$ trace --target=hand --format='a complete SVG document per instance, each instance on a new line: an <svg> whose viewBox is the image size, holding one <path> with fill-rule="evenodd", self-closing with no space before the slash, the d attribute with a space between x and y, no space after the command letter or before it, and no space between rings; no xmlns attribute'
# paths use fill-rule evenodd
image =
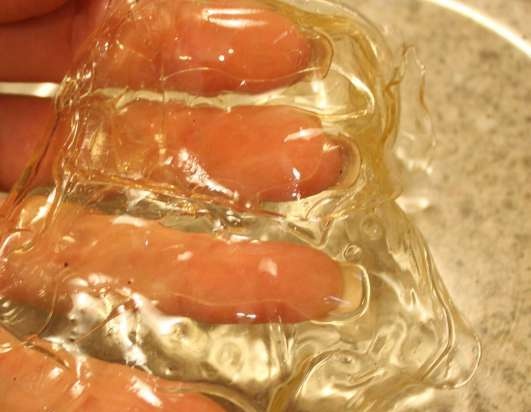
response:
<svg viewBox="0 0 531 412"><path fill-rule="evenodd" d="M103 17L108 7L108 0L3 0L0 7L0 82L60 82L72 64L77 50ZM28 97L15 97L0 94L0 191L9 189L20 175L29 160L37 142L48 134L54 117L52 100Z"/></svg>
<svg viewBox="0 0 531 412"><path fill-rule="evenodd" d="M81 356L75 357L57 349L44 341L35 338L23 344L0 327L0 405L2 411L33 412L48 410L58 411L101 412L122 412L126 411L155 412L221 412L225 410L207 397L190 393L177 393L183 386L177 383L165 381L130 367L105 362Z"/></svg>
<svg viewBox="0 0 531 412"><path fill-rule="evenodd" d="M211 323L295 322L323 318L336 307L343 291L342 275L338 264L322 252L306 247L284 242L225 242L207 234L182 233L165 228L156 222L121 220L65 204L58 212L56 224L39 247L20 259L11 256L0 277L0 291L16 301L48 308L50 297L37 292L44 289L50 291L60 268L66 268L78 278L89 280L91 273L104 273L111 288L128 286L157 303L162 311ZM119 137L124 149L112 164L95 164L89 153L80 152L78 156L87 156L87 164L111 174L123 171L120 160L128 164L127 174L156 169L156 173L142 176L143 181L175 185L185 182L193 189L210 190L209 181L190 180L190 168L177 162L160 162L160 158L142 155L151 150L156 132L162 128L166 134L168 158L175 159L183 150L193 154L210 179L237 196L228 197L254 201L287 201L315 194L336 184L340 177L344 159L341 146L324 134L318 118L288 106L238 107L229 112L216 109L189 108L180 104L166 103L167 116L163 123L157 116L161 104L138 102L123 112L107 111L105 134ZM223 13L218 23L199 19L206 7L191 3L177 11L188 18L165 28L163 18L152 19L159 26L148 42L141 26L132 21L122 27L120 41L124 47L111 50L100 63L93 80L96 87L115 86L137 88L156 88L160 78L157 68L161 61L173 75L166 80L165 87L210 97L224 91L256 93L297 82L310 62L311 46L294 24L284 17L259 7L260 3L244 0L220 0L215 4L220 8L256 7L260 12L249 14L248 19L260 19L257 23L235 28ZM11 122L25 132L23 113L43 113L43 120L53 116L48 105L19 100L21 110L11 114ZM57 64L46 79L34 73L27 80L53 80L62 75L77 53L62 53L63 65ZM67 299L55 309L65 312L70 309L68 298L80 289L66 283L58 293ZM27 134L26 141L33 143L33 136L47 132L42 122L39 129ZM43 199L26 203L26 212L35 216L35 208ZM57 247L67 235L76 241L71 247ZM11 144L5 143L13 157L20 158ZM17 80L18 70L12 70L10 80ZM86 19L94 21L93 14L83 12ZM142 140L140 146L133 145L139 135ZM205 73L194 69L205 67L211 69ZM5 173L4 182L14 180ZM135 161L141 162L138 170L134 168ZM11 99L5 106L15 107ZM70 23L77 14L69 14ZM353 309L360 301L352 301Z"/></svg>

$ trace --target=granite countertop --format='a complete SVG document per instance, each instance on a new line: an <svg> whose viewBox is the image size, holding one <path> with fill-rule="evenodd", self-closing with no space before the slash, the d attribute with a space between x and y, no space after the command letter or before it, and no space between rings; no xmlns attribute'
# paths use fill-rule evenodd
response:
<svg viewBox="0 0 531 412"><path fill-rule="evenodd" d="M455 303L468 319L483 343L483 356L479 369L469 384L457 391L436 393L434 401L420 411L490 412L494 411L531 412L531 47L531 0L467 0L460 2L471 6L511 28L528 51L519 50L498 35L468 18L442 8L440 4L455 5L456 1L406 0L368 0L357 2L356 6L376 22L390 23L403 34L405 40L413 43L427 68L428 78L427 98L438 136L431 182L434 194L432 206L415 217L430 246L442 276Z"/></svg>

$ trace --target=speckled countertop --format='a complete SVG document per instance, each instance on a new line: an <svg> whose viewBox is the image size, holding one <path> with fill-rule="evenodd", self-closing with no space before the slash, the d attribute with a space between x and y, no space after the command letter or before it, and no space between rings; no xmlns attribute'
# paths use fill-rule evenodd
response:
<svg viewBox="0 0 531 412"><path fill-rule="evenodd" d="M435 393L433 402L418 411L503 412L531 412L531 52L527 55L496 34L465 17L442 8L440 4L455 5L456 1L404 0L370 0L350 1L376 22L390 23L401 32L406 40L414 44L428 71L428 101L438 135L431 184L434 190L433 205L415 217L430 246L442 276L455 302L471 323L483 343L483 358L477 373L466 387L447 393ZM471 6L514 30L531 50L531 0L464 0L464 4Z"/></svg>

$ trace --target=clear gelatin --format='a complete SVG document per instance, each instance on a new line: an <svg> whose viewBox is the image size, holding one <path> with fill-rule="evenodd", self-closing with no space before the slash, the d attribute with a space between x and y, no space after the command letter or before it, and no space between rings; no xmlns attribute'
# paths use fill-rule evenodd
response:
<svg viewBox="0 0 531 412"><path fill-rule="evenodd" d="M439 278L423 238L394 201L400 192L399 165L392 150L399 133L401 65L377 29L355 12L326 0L136 0L112 2L104 25L86 41L56 99L56 123L0 211L0 410L22 404L20 411L162 410L175 411L390 411L407 395L429 387L452 388L467 382L478 364L479 343L453 306Z"/></svg>

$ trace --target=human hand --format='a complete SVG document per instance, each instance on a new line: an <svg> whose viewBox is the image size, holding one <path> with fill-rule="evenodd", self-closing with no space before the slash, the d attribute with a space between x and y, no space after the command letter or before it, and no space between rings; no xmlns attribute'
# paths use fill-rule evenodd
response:
<svg viewBox="0 0 531 412"><path fill-rule="evenodd" d="M109 4L109 0L5 0L0 5L0 82L60 82L74 61L76 52L84 41L103 18ZM0 95L0 190L8 190L15 182L28 162L37 142L49 133L54 118L53 103L51 99L31 97Z"/></svg>
<svg viewBox="0 0 531 412"><path fill-rule="evenodd" d="M105 273L115 288L131 282L133 289L158 303L160 309L170 314L184 315L209 323L297 322L324 317L335 308L343 288L341 271L338 265L325 254L307 247L281 242L225 242L208 235L184 234L161 227L158 223L117 224L114 217L64 206L57 216L69 224L56 226L45 245L58 245L67 232L77 241L73 246L56 253L56 249L45 246L23 260L11 259L2 281L16 279L13 285L0 282L0 289L16 301L35 304L39 289L51 290L59 267L66 265L79 278L88 278L92 272ZM228 113L218 109L192 108L167 103L168 117L164 124L171 142L168 146L170 153L178 154L184 148L193 152L213 180L245 200L279 202L302 198L329 188L339 180L344 160L341 146L324 134L318 118L287 106L246 106L234 109ZM144 48L140 28L133 24L122 31L125 46L104 63L94 80L98 87L115 86L150 89L158 80L160 75L152 70L149 63L161 58L181 76L172 76L167 83L168 87L209 96L225 91L256 93L295 83L310 62L310 45L294 24L271 11L249 14L249 20L260 19L258 25L248 24L236 29L229 25L190 19L197 24L181 24L160 29L157 47ZM122 141L132 142L137 135L143 138L141 148L149 147L152 129L159 129L157 103L138 102L126 112L111 113L108 133L120 136ZM182 175L186 181L188 170L170 162L148 178L172 185ZM40 129L29 133L21 114L25 109L13 114L12 120L31 143L34 135L46 133L45 122L39 122ZM50 108L41 103L23 101L21 107L35 106L45 120L54 116ZM136 153L133 145L125 144L123 158L130 164ZM219 1L225 8L255 5L260 3ZM181 70L205 66L214 69L206 74ZM58 291L67 297L79 290L67 287ZM193 7L188 10L192 17L201 15L203 10ZM56 64L55 74L60 75L69 66ZM61 57L63 62L76 59L71 50L67 57ZM51 77L30 77L29 80L57 80ZM39 277L31 270L36 267L44 269ZM175 48L187 59L175 59ZM231 22L223 12L220 23ZM167 252L178 244L180 249L174 253ZM56 310L69 311L68 303ZM141 158L143 167L152 158ZM105 165L105 170L110 171L117 165ZM68 217L73 215L77 223L72 224ZM14 180L7 173L7 185ZM175 258L179 256L190 256L182 261ZM4 77L8 80L22 80L16 77ZM13 154L14 146L5 144ZM176 44L178 38L188 39ZM5 104L14 108L12 101Z"/></svg>

